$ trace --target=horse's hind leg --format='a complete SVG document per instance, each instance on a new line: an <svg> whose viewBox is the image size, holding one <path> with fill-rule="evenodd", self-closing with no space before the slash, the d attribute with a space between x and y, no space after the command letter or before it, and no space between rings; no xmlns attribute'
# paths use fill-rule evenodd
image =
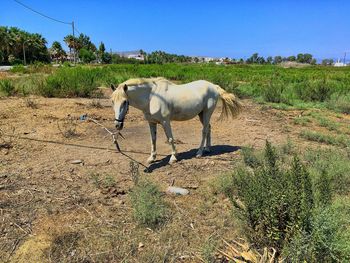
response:
<svg viewBox="0 0 350 263"><path fill-rule="evenodd" d="M169 164L171 164L177 161L176 154L177 153L176 150L174 140L172 133L170 122L171 121L164 121L163 123L163 127L169 143L171 144L172 150L171 157L169 161Z"/></svg>
<svg viewBox="0 0 350 263"><path fill-rule="evenodd" d="M210 152L211 142L211 125L209 124L207 135L206 141L206 145L204 149L205 152Z"/></svg>
<svg viewBox="0 0 350 263"><path fill-rule="evenodd" d="M203 126L202 131L202 139L199 148L197 152L196 157L200 157L203 155L203 151L207 151L208 152L210 151L211 141L211 132L210 119L213 112L214 108L212 109L206 110L202 112L199 114L200 120ZM205 144L205 149L204 147Z"/></svg>

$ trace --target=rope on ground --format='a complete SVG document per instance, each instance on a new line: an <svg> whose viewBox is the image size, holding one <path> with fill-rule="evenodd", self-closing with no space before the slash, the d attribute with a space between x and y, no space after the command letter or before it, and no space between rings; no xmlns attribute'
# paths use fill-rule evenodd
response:
<svg viewBox="0 0 350 263"><path fill-rule="evenodd" d="M103 128L106 131L112 136L113 143L114 143L118 152L128 158L134 162L139 164L140 165L145 168L145 171L148 171L148 167L142 163L136 160L130 156L121 151L120 147L117 140L119 135L122 139L126 139L125 138L121 133L120 131L116 132L115 133L111 131L99 122L96 120L92 118L87 116L87 114L83 114L85 115L80 116L80 120L86 120L91 121L96 124Z"/></svg>

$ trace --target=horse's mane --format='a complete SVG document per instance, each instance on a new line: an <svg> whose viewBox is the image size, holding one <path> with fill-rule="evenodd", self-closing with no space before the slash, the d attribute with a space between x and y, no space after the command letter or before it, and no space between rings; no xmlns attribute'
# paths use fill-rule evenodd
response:
<svg viewBox="0 0 350 263"><path fill-rule="evenodd" d="M152 84L156 82L163 81L165 81L169 83L173 84L172 82L163 77L158 77L154 78L133 78L126 81L120 84L119 86L125 86L123 85L131 86L135 86L145 84Z"/></svg>
<svg viewBox="0 0 350 263"><path fill-rule="evenodd" d="M126 81L118 85L117 89L112 93L111 97L113 101L117 101L123 98L127 99L127 96L123 89L124 85L131 86L140 86L146 84L155 84L158 82L166 82L170 84L175 84L163 77L157 77L155 78L133 78Z"/></svg>

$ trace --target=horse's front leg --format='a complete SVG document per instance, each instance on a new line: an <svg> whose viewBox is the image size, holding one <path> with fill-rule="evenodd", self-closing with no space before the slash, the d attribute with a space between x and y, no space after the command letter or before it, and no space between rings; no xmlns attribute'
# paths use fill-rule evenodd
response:
<svg viewBox="0 0 350 263"><path fill-rule="evenodd" d="M156 147L157 129L157 124L155 123L149 122L150 131L151 137L151 142L152 146L151 147L151 154L147 161L149 164L155 162L156 160Z"/></svg>
<svg viewBox="0 0 350 263"><path fill-rule="evenodd" d="M164 121L162 124L169 143L170 143L172 150L171 157L169 161L169 164L171 164L177 161L176 154L177 154L175 146L174 139L172 133L170 122L171 121Z"/></svg>

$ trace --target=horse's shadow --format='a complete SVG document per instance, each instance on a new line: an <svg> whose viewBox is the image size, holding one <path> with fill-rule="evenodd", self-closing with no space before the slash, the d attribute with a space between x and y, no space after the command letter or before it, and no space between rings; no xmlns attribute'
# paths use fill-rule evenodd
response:
<svg viewBox="0 0 350 263"><path fill-rule="evenodd" d="M222 145L214 145L216 146L211 146L210 150L212 150L208 153L204 153L203 157L210 156L217 156L222 154L234 152L242 148L240 146ZM155 170L167 165L170 159L170 154L162 159L157 161L156 162L151 164L146 171L147 172L152 172ZM178 153L177 155L177 159L178 161L191 159L195 157L198 150L198 148L197 148L184 152Z"/></svg>

